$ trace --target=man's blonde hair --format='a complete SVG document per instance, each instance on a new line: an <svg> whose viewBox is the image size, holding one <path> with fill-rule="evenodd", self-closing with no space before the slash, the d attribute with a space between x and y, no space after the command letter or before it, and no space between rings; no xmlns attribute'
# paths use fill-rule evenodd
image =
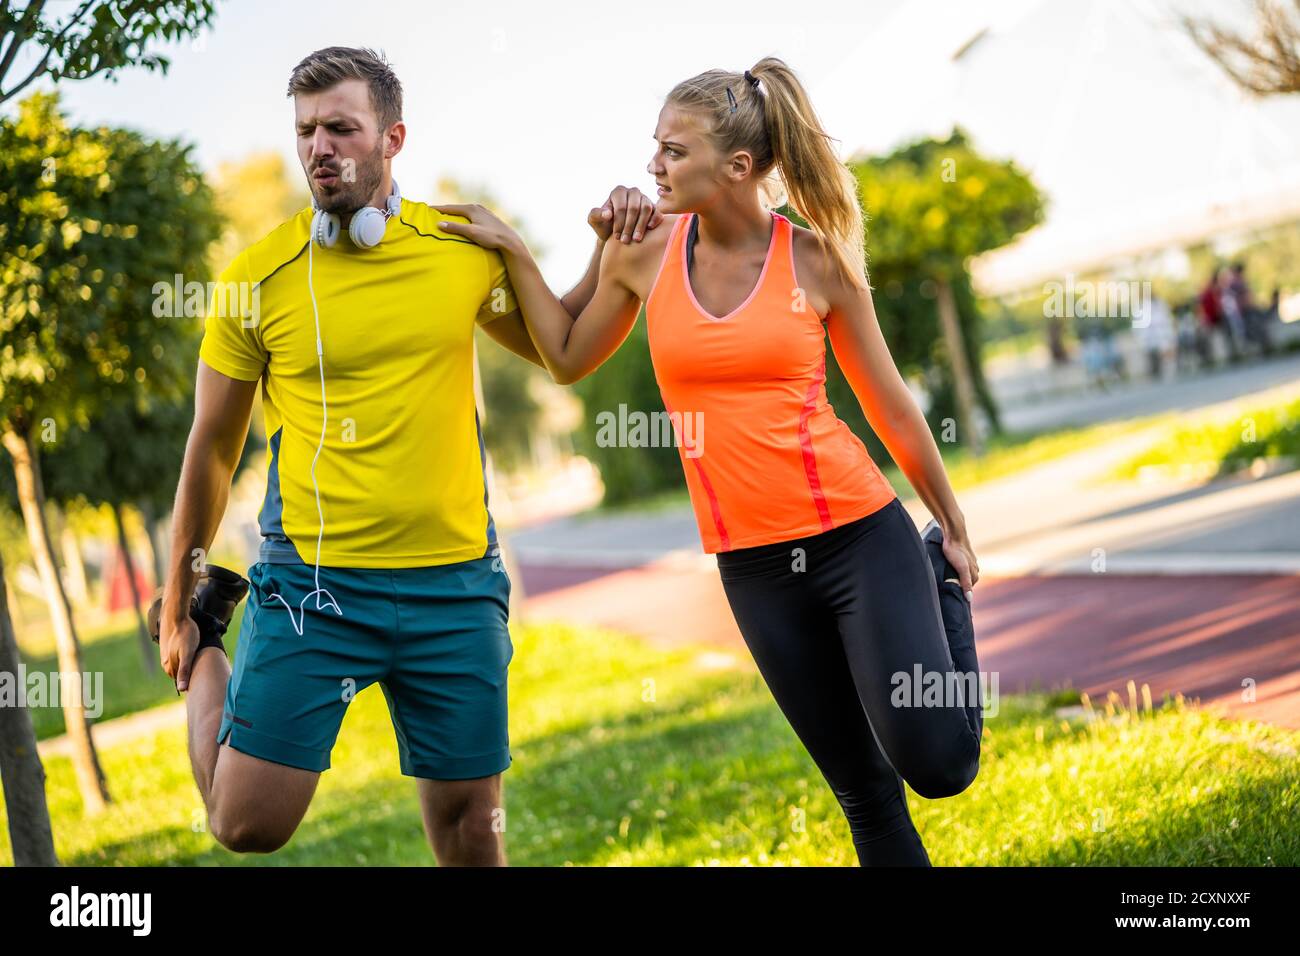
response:
<svg viewBox="0 0 1300 956"><path fill-rule="evenodd" d="M329 88L346 79L362 79L368 84L371 102L381 132L402 119L402 90L400 82L383 56L370 49L339 47L330 47L313 52L294 67L288 84L288 96L319 91Z"/></svg>

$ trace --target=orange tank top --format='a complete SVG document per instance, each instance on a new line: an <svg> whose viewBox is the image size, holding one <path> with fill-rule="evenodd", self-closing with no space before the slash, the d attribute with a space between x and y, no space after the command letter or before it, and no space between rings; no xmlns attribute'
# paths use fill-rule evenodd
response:
<svg viewBox="0 0 1300 956"><path fill-rule="evenodd" d="M682 215L675 223L646 305L648 340L656 378L675 433L691 500L706 554L768 544L819 533L871 514L897 496L859 439L836 415L826 398L825 327L816 312L805 304L795 271L792 222L774 212L772 238L758 283L744 302L725 317L711 316L697 302L688 279L686 239L694 213Z"/></svg>

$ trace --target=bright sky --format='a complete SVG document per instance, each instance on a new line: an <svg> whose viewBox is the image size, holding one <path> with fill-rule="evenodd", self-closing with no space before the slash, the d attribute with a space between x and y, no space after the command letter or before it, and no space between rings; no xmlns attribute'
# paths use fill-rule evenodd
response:
<svg viewBox="0 0 1300 956"><path fill-rule="evenodd" d="M1052 196L1050 228L1079 235L1094 221L1165 216L1162 205L1210 195L1243 178L1261 182L1275 171L1295 168L1300 154L1300 98L1251 107L1170 25L1170 9L1207 9L1208 0L984 0L922 0L666 2L635 7L581 0L571 3L283 2L224 0L213 31L172 51L168 77L130 69L114 83L99 79L62 85L64 104L77 123L122 125L195 142L205 168L261 150L279 149L296 170L291 104L284 92L289 71L308 51L334 44L381 48L404 82L407 143L393 168L406 196L433 202L435 182L444 175L484 186L537 238L551 285L568 287L591 252L585 214L618 183L654 190L646 168L661 99L675 83L712 66L743 70L768 53L783 57L801 75L828 130L841 142L843 155L880 151L921 134L944 134L955 118L973 133L979 149L1019 160ZM992 32L955 65L950 55L984 26ZM1233 4L1214 4L1221 17Z"/></svg>

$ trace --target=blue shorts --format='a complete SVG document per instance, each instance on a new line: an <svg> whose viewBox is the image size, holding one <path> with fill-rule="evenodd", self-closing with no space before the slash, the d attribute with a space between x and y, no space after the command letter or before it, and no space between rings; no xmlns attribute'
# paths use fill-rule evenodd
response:
<svg viewBox="0 0 1300 956"><path fill-rule="evenodd" d="M494 775L511 766L507 726L507 669L514 652L508 629L510 582L499 557L491 556L442 566L396 569L320 568L320 586L330 594L307 597L316 587L314 566L258 562L249 569L250 588L217 739L242 752L272 762L314 771L326 770L348 703L360 690L378 681L386 697L398 744L402 774L431 779L467 779ZM329 603L330 595L342 611L341 617Z"/></svg>

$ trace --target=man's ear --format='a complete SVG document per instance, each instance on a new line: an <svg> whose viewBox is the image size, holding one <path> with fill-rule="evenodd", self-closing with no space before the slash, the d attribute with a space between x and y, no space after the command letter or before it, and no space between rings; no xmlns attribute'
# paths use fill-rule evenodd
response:
<svg viewBox="0 0 1300 956"><path fill-rule="evenodd" d="M401 150L404 144L406 130L403 122L397 121L388 131L385 135L385 143L384 158L390 159L396 156Z"/></svg>

